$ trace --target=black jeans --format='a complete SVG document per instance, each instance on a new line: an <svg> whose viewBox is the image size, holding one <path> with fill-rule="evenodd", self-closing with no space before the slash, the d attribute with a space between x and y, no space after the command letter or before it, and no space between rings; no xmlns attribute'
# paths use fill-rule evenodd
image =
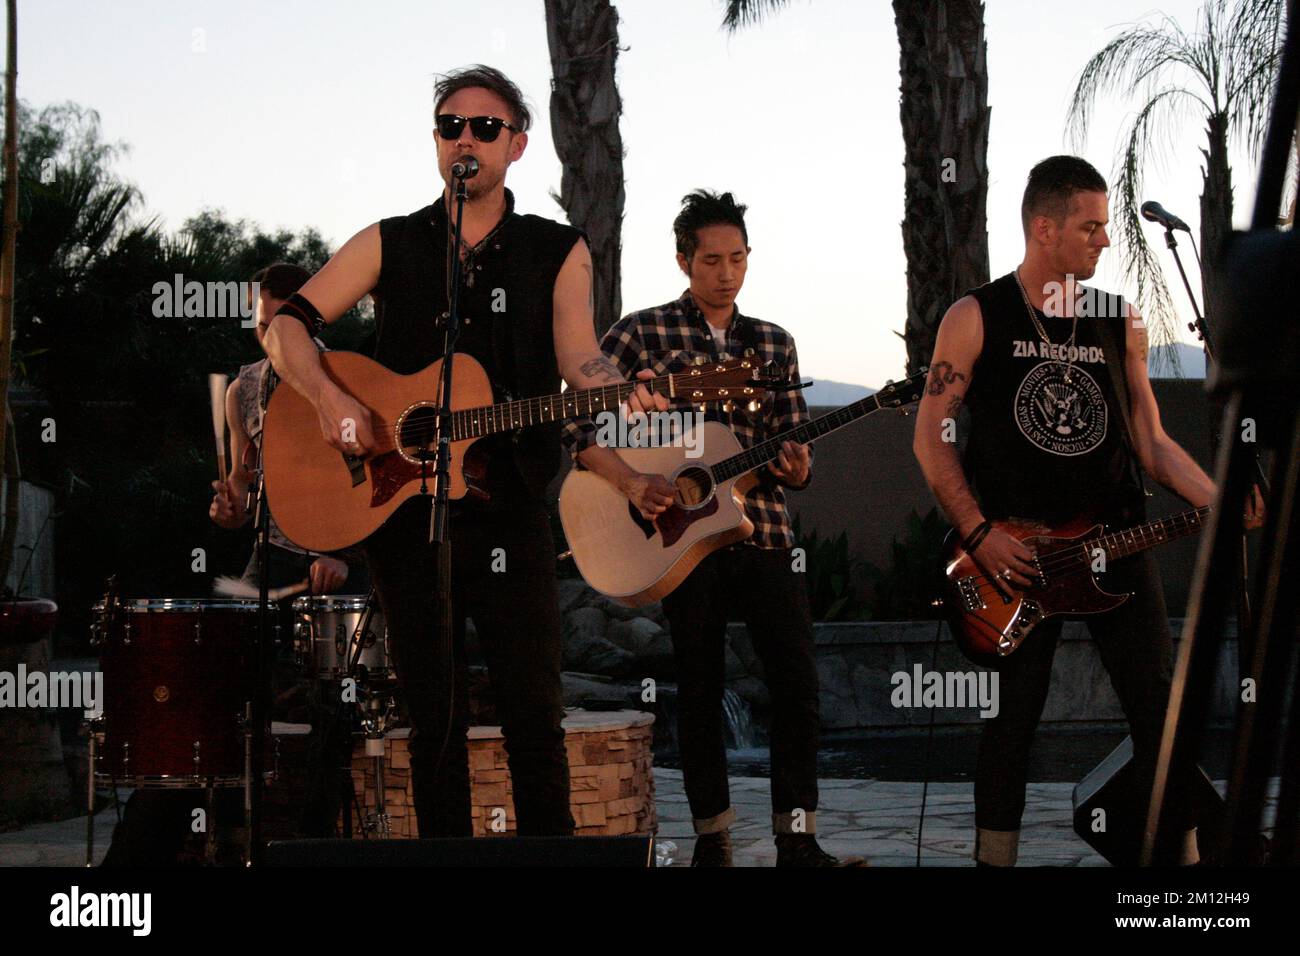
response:
<svg viewBox="0 0 1300 956"><path fill-rule="evenodd" d="M817 808L816 756L819 738L818 681L814 660L812 625L804 575L793 570L790 550L738 545L710 554L662 603L670 625L678 682L678 735L686 794L696 823L718 817L730 809L722 705L725 680L725 635L729 612L735 612L746 624L763 667L771 696L771 789L774 818L802 810L811 815Z"/></svg>
<svg viewBox="0 0 1300 956"><path fill-rule="evenodd" d="M1134 745L1135 797L1145 803L1149 797L1170 689L1172 669L1172 644L1161 578L1151 551L1115 562L1105 574L1097 575L1099 587L1110 593L1136 592L1126 602L1106 614L1084 617L1127 719ZM1053 618L1037 627L1015 653L999 664L999 711L996 717L986 719L979 748L975 786L976 826L986 830L1011 831L1019 829L1025 802L1025 788L1031 743L1047 696L1054 654L1063 619ZM1193 766L1171 768L1167 821L1171 831L1192 828L1187 798Z"/></svg>
<svg viewBox="0 0 1300 956"><path fill-rule="evenodd" d="M410 759L420 837L467 836L472 832L467 740L468 704L464 619L471 615L485 655L505 739L519 835L569 835L574 827L569 798L569 778L562 721L562 626L558 606L554 546L548 515L539 503L521 502L492 512L469 504L453 510L450 531L453 559L454 635L454 705L448 734L448 701L439 697L434 553L428 542L430 500L417 497L406 502L365 544L371 577L384 611L393 661L411 722Z"/></svg>

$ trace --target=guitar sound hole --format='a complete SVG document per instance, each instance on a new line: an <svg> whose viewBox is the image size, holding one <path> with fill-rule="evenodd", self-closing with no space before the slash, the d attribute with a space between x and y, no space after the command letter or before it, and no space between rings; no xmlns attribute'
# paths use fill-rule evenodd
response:
<svg viewBox="0 0 1300 956"><path fill-rule="evenodd" d="M425 460L432 461L435 456L434 440L436 432L437 412L436 408L425 404L414 408L403 417L399 430L399 441L403 457L414 462Z"/></svg>
<svg viewBox="0 0 1300 956"><path fill-rule="evenodd" d="M676 495L678 503L683 509L690 510L699 507L707 502L713 490L713 483L707 471L697 467L691 467L684 470L675 477L674 482L677 490Z"/></svg>

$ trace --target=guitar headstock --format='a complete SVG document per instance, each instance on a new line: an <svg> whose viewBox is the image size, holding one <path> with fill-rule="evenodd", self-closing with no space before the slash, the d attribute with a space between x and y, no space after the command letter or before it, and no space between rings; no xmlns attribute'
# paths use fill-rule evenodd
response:
<svg viewBox="0 0 1300 956"><path fill-rule="evenodd" d="M700 363L671 375L673 391L677 398L695 402L719 400L752 400L761 397L770 378L754 356Z"/></svg>
<svg viewBox="0 0 1300 956"><path fill-rule="evenodd" d="M875 393L874 397L882 408L891 408L903 409L907 406L919 402L924 395L928 368L924 368L901 382L890 382Z"/></svg>

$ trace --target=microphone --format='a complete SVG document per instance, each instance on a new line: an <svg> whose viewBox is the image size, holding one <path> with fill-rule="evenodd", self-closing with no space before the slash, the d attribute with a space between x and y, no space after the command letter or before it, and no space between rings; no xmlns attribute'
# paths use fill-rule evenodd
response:
<svg viewBox="0 0 1300 956"><path fill-rule="evenodd" d="M470 156L454 163L451 167L451 173L454 178L464 180L472 178L478 173L479 169L478 161L474 157Z"/></svg>
<svg viewBox="0 0 1300 956"><path fill-rule="evenodd" d="M1187 224L1178 217L1164 209L1160 203L1155 201L1146 201L1140 208L1141 215L1148 220L1159 224L1169 230L1180 230L1190 233L1191 231Z"/></svg>

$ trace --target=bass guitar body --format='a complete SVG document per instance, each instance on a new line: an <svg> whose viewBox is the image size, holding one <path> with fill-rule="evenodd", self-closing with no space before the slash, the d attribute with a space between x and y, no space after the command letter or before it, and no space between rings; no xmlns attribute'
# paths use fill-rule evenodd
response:
<svg viewBox="0 0 1300 956"><path fill-rule="evenodd" d="M943 547L944 606L953 634L964 655L974 663L990 667L1015 652L1041 622L1054 615L1085 615L1103 613L1123 604L1131 595L1106 593L1097 584L1083 544L1100 536L1104 528L1085 515L1054 527L1023 521L995 521L992 525L1035 549L1040 573L1035 585L1023 591L1011 586L1013 597L1007 599L974 560L960 547L961 537L950 530ZM1078 559L1057 568L1051 555L1078 555Z"/></svg>

